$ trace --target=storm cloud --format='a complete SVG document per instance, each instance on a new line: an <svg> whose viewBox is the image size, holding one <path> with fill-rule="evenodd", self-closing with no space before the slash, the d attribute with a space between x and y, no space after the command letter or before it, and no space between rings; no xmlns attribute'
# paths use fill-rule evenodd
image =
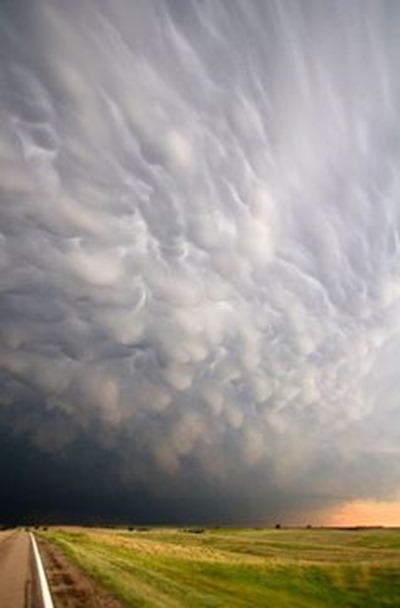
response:
<svg viewBox="0 0 400 608"><path fill-rule="evenodd" d="M1 478L9 494L2 511L56 515L137 516L147 520L272 521L357 499L391 499L400 492L400 374L400 99L399 56L400 6L393 2L345 1L168 0L56 1L3 2L0 14L1 82L0 123L0 286Z"/></svg>

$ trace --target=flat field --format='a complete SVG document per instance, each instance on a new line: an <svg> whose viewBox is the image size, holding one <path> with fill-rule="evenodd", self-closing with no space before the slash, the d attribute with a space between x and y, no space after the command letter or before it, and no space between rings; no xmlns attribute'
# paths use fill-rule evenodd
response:
<svg viewBox="0 0 400 608"><path fill-rule="evenodd" d="M307 529L217 529L193 530L152 528L143 530L74 528L64 528L45 531L42 536L59 547L65 555L93 577L100 587L107 589L126 606L151 608L260 607L274 608L351 607L369 608L400 607L400 529L351 530Z"/></svg>

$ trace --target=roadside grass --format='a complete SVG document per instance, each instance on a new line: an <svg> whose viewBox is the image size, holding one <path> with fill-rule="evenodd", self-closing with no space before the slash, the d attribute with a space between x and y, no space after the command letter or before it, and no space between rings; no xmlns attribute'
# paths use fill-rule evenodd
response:
<svg viewBox="0 0 400 608"><path fill-rule="evenodd" d="M331 530L207 529L203 534L191 534L182 530L153 528L146 532L102 529L71 529L50 529L42 535L55 544L70 558L127 606L149 608L210 608L267 606L271 608L357 608L400 607L400 530L363 530L357 531Z"/></svg>

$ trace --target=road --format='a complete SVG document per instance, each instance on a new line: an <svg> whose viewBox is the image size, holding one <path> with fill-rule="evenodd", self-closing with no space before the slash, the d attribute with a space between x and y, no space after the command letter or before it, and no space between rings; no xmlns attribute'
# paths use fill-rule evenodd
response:
<svg viewBox="0 0 400 608"><path fill-rule="evenodd" d="M0 604L1 608L30 608L31 604L32 590L32 573L31 564L30 541L29 534L24 531L2 531L0 534Z"/></svg>

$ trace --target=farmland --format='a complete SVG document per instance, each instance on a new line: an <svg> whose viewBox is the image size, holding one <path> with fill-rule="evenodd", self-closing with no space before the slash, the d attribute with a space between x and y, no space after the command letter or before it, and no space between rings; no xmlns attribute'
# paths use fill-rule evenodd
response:
<svg viewBox="0 0 400 608"><path fill-rule="evenodd" d="M54 528L40 534L42 538L59 548L65 556L90 575L100 589L106 589L125 606L150 608L267 606L272 608L387 607L400 607L400 530L371 529L361 530L301 529L207 529L203 530L163 529L134 529Z"/></svg>

